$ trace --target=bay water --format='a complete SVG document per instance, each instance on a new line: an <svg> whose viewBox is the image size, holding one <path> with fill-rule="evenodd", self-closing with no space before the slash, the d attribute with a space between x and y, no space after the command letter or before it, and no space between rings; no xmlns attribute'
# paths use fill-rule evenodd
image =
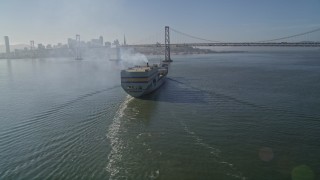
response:
<svg viewBox="0 0 320 180"><path fill-rule="evenodd" d="M76 61L72 59L32 59L0 60L0 179L231 179L293 179L300 176L307 176L314 179L320 178L320 51L294 51L223 53L200 55L177 55L172 57L174 61L170 66L169 73L165 84L155 92L141 99L132 98L123 91L120 85L120 74L121 66L115 62L101 59ZM159 61L158 57L149 57L150 63Z"/></svg>

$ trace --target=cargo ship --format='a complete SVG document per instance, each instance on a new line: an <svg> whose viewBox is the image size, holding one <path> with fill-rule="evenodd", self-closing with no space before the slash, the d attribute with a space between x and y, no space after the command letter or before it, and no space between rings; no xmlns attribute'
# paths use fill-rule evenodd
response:
<svg viewBox="0 0 320 180"><path fill-rule="evenodd" d="M145 95L149 94L156 90L165 82L168 71L169 63L167 62L163 62L159 64L154 64L150 66L149 66L148 62L146 66L137 66L126 69L121 71L121 85L125 92L134 97L141 97Z"/></svg>

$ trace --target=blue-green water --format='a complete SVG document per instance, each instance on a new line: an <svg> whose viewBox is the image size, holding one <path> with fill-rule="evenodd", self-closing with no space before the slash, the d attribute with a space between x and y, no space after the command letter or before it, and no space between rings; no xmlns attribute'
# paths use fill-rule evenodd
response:
<svg viewBox="0 0 320 180"><path fill-rule="evenodd" d="M254 179L293 179L299 176L320 179L320 51L290 52L267 52L174 56L166 83L159 90L143 99L134 99L125 94L120 85L119 67L113 62L101 60L46 59L0 60L0 179Z"/></svg>

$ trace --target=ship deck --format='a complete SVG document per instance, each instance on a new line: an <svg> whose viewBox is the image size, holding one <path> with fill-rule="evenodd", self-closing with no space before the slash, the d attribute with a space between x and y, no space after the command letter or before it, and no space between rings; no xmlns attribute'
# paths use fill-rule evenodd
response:
<svg viewBox="0 0 320 180"><path fill-rule="evenodd" d="M149 66L138 66L130 68L129 68L124 71L131 72L146 72L151 71L152 68Z"/></svg>

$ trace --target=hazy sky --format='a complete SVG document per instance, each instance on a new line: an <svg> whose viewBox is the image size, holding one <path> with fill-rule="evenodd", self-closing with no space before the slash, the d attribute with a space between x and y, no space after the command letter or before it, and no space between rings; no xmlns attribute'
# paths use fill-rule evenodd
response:
<svg viewBox="0 0 320 180"><path fill-rule="evenodd" d="M140 42L149 37L155 37L154 34L164 34L164 26L168 25L183 32L197 36L214 40L229 41L254 41L280 37L310 30L320 27L320 0L222 0L218 1L214 0L0 0L0 44L4 44L3 36L8 35L10 39L11 44L20 43L29 44L29 40L34 40L35 44L42 43L56 43L61 42L66 43L67 37L74 37L78 32L83 40L88 40L103 35L105 40L112 41L117 38L122 41L124 33L126 35L128 43L136 42Z"/></svg>

